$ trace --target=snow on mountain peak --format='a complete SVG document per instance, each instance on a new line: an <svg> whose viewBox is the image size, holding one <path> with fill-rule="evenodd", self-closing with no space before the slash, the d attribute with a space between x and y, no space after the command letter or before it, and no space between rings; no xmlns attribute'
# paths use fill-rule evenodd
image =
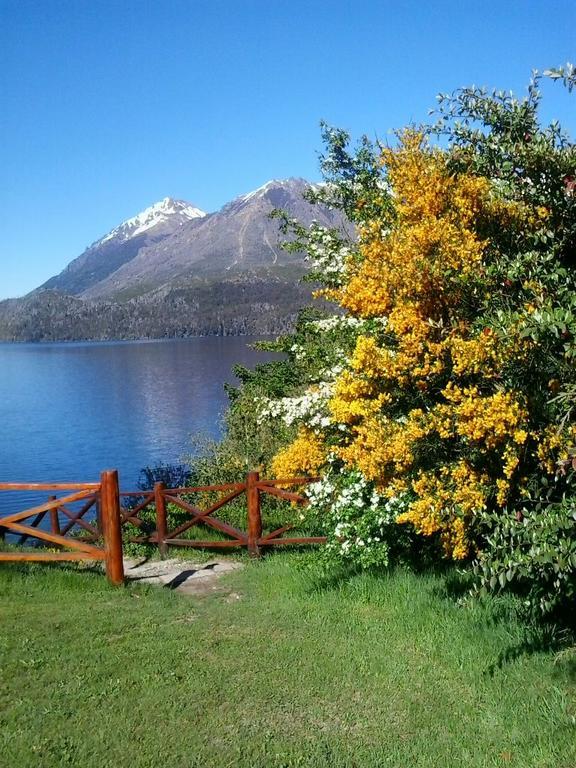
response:
<svg viewBox="0 0 576 768"><path fill-rule="evenodd" d="M183 223L187 220L203 217L207 214L200 209L191 205L187 202L167 197L162 200L150 206L135 216L123 222L108 234L96 243L100 245L111 239L116 238L126 241L166 221L175 216Z"/></svg>
<svg viewBox="0 0 576 768"><path fill-rule="evenodd" d="M256 197L263 197L270 189L275 188L292 187L296 183L303 180L290 178L281 180L277 179L273 179L267 182L258 188L240 197L239 200L245 202Z"/></svg>

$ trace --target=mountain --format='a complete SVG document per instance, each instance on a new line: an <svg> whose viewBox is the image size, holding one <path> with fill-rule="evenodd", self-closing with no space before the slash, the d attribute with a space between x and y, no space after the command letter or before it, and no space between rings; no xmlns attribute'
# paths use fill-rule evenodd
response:
<svg viewBox="0 0 576 768"><path fill-rule="evenodd" d="M95 242L61 272L24 298L0 302L0 340L55 340L174 337L211 334L278 333L290 329L299 308L311 302L310 288L298 280L308 270L303 254L282 249L278 219L270 219L270 212L279 207L306 226L315 220L324 225L352 230L335 211L310 205L302 196L310 184L302 179L274 180L229 202L218 211L208 214L184 201L167 198L126 221Z"/></svg>
<svg viewBox="0 0 576 768"><path fill-rule="evenodd" d="M50 289L73 295L80 295L104 279L120 267L134 258L142 248L161 242L179 230L184 224L206 216L205 212L185 202L167 197L146 209L134 217L125 221L86 249L80 256L75 259L58 275L51 278L37 290Z"/></svg>
<svg viewBox="0 0 576 768"><path fill-rule="evenodd" d="M280 208L303 223L308 224L314 219L328 226L338 226L342 219L333 212L310 205L302 197L309 185L304 179L272 180L255 191L236 198L217 212L185 222L166 237L141 245L132 258L126 260L101 278L80 290L68 291L84 298L108 298L119 300L145 294L157 287L198 278L227 279L245 273L282 273L282 267L296 267L301 275L306 269L303 255L286 252L279 245L280 237L278 220L268 217L272 210Z"/></svg>

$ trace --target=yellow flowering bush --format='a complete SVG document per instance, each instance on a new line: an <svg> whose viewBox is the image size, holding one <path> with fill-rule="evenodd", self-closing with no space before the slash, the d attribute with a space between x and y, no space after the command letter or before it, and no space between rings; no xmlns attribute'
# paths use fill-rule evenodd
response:
<svg viewBox="0 0 576 768"><path fill-rule="evenodd" d="M309 429L301 427L295 440L289 445L278 452L272 462L272 471L277 478L289 478L302 475L315 475L325 463L326 457L323 442L319 436Z"/></svg>
<svg viewBox="0 0 576 768"><path fill-rule="evenodd" d="M447 312L459 299L459 287L463 279L481 267L483 254L486 244L473 229L474 217L488 201L489 185L484 178L465 175L455 176L449 172L444 153L426 148L422 134L406 130L397 149L383 151L382 158L395 206L395 217L388 222L368 222L360 228L361 261L350 264L347 282L339 290L331 290L328 295L351 313L360 317L387 316L400 328L413 325L415 319L422 321Z"/></svg>
<svg viewBox="0 0 576 768"><path fill-rule="evenodd" d="M422 135L410 130L402 135L398 148L384 150L381 160L394 202L394 216L388 221L367 221L360 230L359 259L350 259L345 282L329 293L346 311L360 318L387 316L385 330L377 335L359 335L345 371L337 378L328 406L333 422L347 429L336 442L324 434L327 445L348 470L359 470L386 497L393 496L400 480L414 497L407 510L397 518L397 523L412 523L416 531L425 535L440 533L445 552L456 559L468 555L467 528L475 513L484 508L490 495L505 504L511 481L510 445L525 444L527 413L519 393L497 390L497 376L507 344L490 328L478 330L462 308L463 299L481 288L488 242L482 235L477 222L503 209L509 219L509 207L493 205L487 178L451 172L445 151L429 149ZM319 454L318 438L303 433L274 459L274 469L304 467L303 450L309 450L316 472ZM445 457L440 469L423 473L419 466L431 448ZM412 408L400 418L399 406L408 391L421 399L425 408ZM489 464L502 468L490 477L474 467ZM474 462L461 460L462 453L474 451Z"/></svg>
<svg viewBox="0 0 576 768"><path fill-rule="evenodd" d="M459 561L475 556L481 584L490 588L515 580L524 584L539 547L523 538L524 521L574 497L572 487L576 464L576 445L572 414L576 413L576 281L572 264L576 250L576 149L556 127L541 129L536 118L540 97L535 78L524 101L471 89L440 99L440 120L433 128L400 132L397 144L374 151L371 166L365 143L356 159L344 156L342 133L335 134L327 192L357 225L357 241L321 256L329 277L318 295L337 304L342 326L348 328L345 345L333 347L331 384L321 422L303 424L294 442L280 450L271 464L278 476L299 472L322 473L330 493L315 488L316 510L339 531L330 550L350 559L352 552L363 552L358 562L376 562L364 548L386 546L390 554L408 530L424 548L429 541L445 556ZM576 563L576 536L574 554L554 566L571 584ZM505 551L507 525L519 525L516 551ZM445 133L449 140L439 147L432 144L433 133ZM535 523L532 535L544 535L545 527ZM560 537L564 529L559 523L550 535ZM328 499L339 498L337 516ZM561 75L568 85L576 74ZM363 488L356 498L349 488Z"/></svg>

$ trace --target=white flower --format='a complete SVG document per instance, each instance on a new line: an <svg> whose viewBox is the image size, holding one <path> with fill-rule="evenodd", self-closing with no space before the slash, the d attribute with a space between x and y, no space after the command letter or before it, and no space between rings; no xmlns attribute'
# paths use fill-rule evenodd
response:
<svg viewBox="0 0 576 768"><path fill-rule="evenodd" d="M276 400L262 398L257 402L258 416L258 422L262 423L266 418L281 418L288 427L296 422L301 422L313 429L325 428L331 423L327 413L327 404L332 394L333 382L322 382L310 388L300 396L283 398Z"/></svg>

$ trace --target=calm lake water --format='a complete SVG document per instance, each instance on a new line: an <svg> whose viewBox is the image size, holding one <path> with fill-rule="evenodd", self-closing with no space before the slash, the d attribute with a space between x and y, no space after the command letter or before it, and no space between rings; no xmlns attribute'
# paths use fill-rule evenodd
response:
<svg viewBox="0 0 576 768"><path fill-rule="evenodd" d="M191 435L219 436L221 418L228 402L223 387L225 382L235 383L232 367L236 362L249 366L275 357L248 348L256 339L244 337L209 337L180 340L133 342L41 344L0 344L0 421L2 432L0 447L0 481L28 482L45 481L97 481L102 469L115 468L119 470L121 487L126 490L135 488L141 468L161 461L175 463L192 450Z"/></svg>

